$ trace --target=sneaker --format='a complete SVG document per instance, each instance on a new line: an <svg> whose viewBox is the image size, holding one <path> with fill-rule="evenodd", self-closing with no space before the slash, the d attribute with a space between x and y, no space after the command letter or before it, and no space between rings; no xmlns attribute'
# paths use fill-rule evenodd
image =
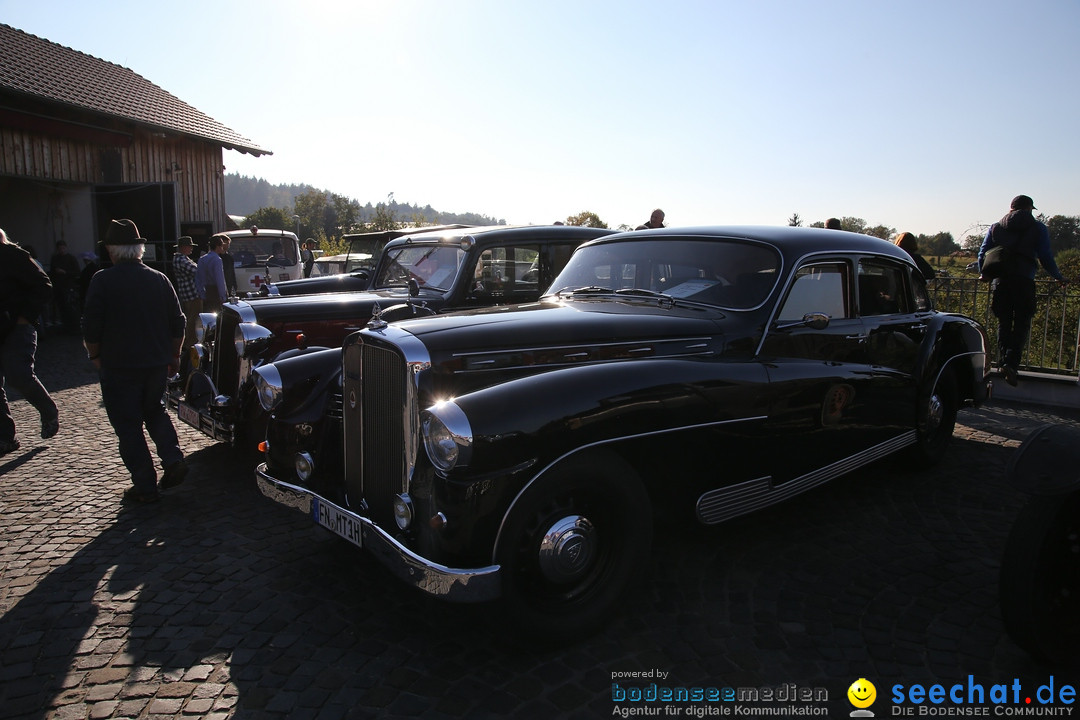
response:
<svg viewBox="0 0 1080 720"><path fill-rule="evenodd" d="M58 418L52 418L51 420L42 420L41 439L48 439L53 437L58 433L59 427L59 423Z"/></svg>
<svg viewBox="0 0 1080 720"><path fill-rule="evenodd" d="M6 441L0 441L0 456L4 455L19 449L21 445L17 439L13 439Z"/></svg>
<svg viewBox="0 0 1080 720"><path fill-rule="evenodd" d="M140 491L134 487L130 487L123 492L123 501L131 503L144 504L157 502L160 498L159 492L145 493Z"/></svg>
<svg viewBox="0 0 1080 720"><path fill-rule="evenodd" d="M1018 373L1016 369L1006 365L1003 370L1005 381L1011 386L1016 387L1018 384Z"/></svg>
<svg viewBox="0 0 1080 720"><path fill-rule="evenodd" d="M181 460L165 468L163 475L160 482L162 488L167 489L175 487L181 484L185 480L188 469L187 464L185 460Z"/></svg>

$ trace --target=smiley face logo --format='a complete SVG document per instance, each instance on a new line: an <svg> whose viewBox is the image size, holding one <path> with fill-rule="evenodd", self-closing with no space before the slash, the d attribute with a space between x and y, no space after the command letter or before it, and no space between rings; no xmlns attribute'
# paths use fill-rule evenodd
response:
<svg viewBox="0 0 1080 720"><path fill-rule="evenodd" d="M847 695L849 700L854 707L861 709L867 708L873 704L876 699L876 688L872 683L864 678L861 678L856 681L848 688Z"/></svg>

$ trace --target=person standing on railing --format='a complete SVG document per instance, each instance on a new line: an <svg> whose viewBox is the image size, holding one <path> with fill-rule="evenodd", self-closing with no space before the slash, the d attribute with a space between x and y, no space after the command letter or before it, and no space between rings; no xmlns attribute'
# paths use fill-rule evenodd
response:
<svg viewBox="0 0 1080 720"><path fill-rule="evenodd" d="M1033 217L1034 204L1031 196L1019 195L1011 201L1009 213L990 227L979 251L978 258L981 279L987 252L998 245L1008 249L1007 257L1000 275L993 280L991 309L999 323L998 337L999 360L1006 382L1015 387L1018 383L1018 371L1023 351L1028 339L1036 304L1035 277L1039 264L1061 284L1067 283L1057 266L1051 250L1048 227Z"/></svg>

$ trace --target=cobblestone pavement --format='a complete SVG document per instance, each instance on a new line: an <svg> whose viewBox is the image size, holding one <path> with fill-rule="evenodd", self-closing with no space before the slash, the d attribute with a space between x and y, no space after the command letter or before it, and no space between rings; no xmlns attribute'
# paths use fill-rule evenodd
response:
<svg viewBox="0 0 1080 720"><path fill-rule="evenodd" d="M845 691L859 677L877 684L879 718L893 684L1024 681L1026 687L1080 679L1080 668L1041 666L1018 649L1003 632L997 601L997 569L1007 531L1024 498L1003 481L1007 458L1033 428L1048 422L1077 422L1077 416L999 402L962 412L949 457L932 472L912 473L887 460L775 508L710 529L664 529L657 534L649 575L605 630L556 650L523 649L507 642L485 608L446 605L403 586L359 552L316 532L302 515L275 506L256 492L250 463L177 423L192 469L187 481L154 506L122 507L119 498L128 481L101 405L95 373L74 337L45 336L39 350L39 373L61 405L60 435L41 442L35 412L21 399L12 403L24 447L0 460L0 716L36 718L203 717L607 717L629 705L613 701L613 693L649 682L616 674L660 671L652 680L665 687L789 687L827 689L829 714L846 717L851 710ZM685 716L729 709L716 704L639 705L634 707Z"/></svg>

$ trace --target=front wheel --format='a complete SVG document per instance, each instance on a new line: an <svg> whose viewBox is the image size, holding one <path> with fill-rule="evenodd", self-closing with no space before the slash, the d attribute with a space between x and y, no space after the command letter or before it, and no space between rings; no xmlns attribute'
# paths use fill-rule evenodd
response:
<svg viewBox="0 0 1080 720"><path fill-rule="evenodd" d="M917 421L917 442L910 449L908 457L912 465L917 468L924 468L934 465L943 457L954 431L959 405L956 376L949 368L944 368L940 372L930 393L919 401Z"/></svg>
<svg viewBox="0 0 1080 720"><path fill-rule="evenodd" d="M1052 662L1063 662L1080 655L1080 525L1080 491L1066 496L1034 496L1019 513L1007 540L1000 571L999 592L1003 622L1010 638L1037 659Z"/></svg>
<svg viewBox="0 0 1080 720"><path fill-rule="evenodd" d="M510 624L523 639L548 642L573 639L595 632L610 618L623 594L647 562L652 536L652 513L649 497L633 469L614 453L595 453L588 457L572 459L535 481L516 501L501 533L496 557L504 572L503 599Z"/></svg>

